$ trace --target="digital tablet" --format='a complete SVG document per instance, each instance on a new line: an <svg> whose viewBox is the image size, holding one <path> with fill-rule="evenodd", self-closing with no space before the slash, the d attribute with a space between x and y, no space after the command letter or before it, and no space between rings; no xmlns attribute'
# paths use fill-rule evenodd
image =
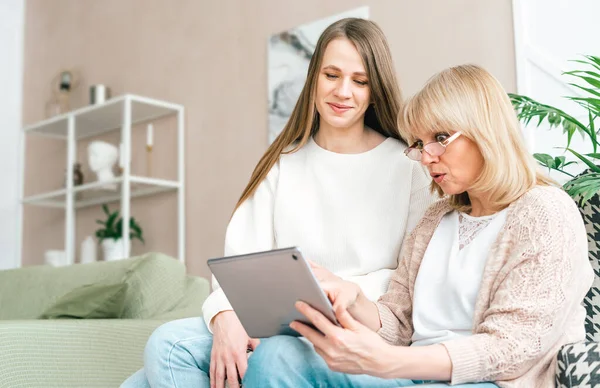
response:
<svg viewBox="0 0 600 388"><path fill-rule="evenodd" d="M305 302L322 313L335 324L338 325L331 303L315 278L309 265L298 248L294 247L243 255L218 258L208 260L208 265L219 283L246 331L251 338L264 338L276 335L285 335L300 336L297 332L290 328L289 324L295 320L310 324L304 316L296 310L295 303L300 300Z"/></svg>

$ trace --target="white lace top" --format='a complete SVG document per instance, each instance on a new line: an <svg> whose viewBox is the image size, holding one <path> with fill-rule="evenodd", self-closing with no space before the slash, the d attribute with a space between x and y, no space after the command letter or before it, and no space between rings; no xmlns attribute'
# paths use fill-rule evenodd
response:
<svg viewBox="0 0 600 388"><path fill-rule="evenodd" d="M494 218L498 216L498 213L488 216L477 217L473 217L465 213L460 212L458 217L459 221L459 250L461 250L473 240Z"/></svg>
<svg viewBox="0 0 600 388"><path fill-rule="evenodd" d="M414 345L427 345L444 341L457 337L470 335L472 331L475 302L479 290L486 261L491 247L503 226L506 218L506 209L491 216L475 217L454 211L445 215L429 243L415 282L413 319L414 331L412 339Z"/></svg>

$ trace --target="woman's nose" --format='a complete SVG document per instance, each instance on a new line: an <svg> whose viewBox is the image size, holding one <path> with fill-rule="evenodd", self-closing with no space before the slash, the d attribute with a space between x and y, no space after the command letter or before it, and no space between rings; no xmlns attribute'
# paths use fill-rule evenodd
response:
<svg viewBox="0 0 600 388"><path fill-rule="evenodd" d="M427 151L423 150L422 149L421 156L421 161L422 165L426 166L433 163L437 162L439 159L439 157L430 155Z"/></svg>
<svg viewBox="0 0 600 388"><path fill-rule="evenodd" d="M345 80L341 79L340 83L336 89L336 96L340 97L341 98L350 98L352 94L350 84L350 80Z"/></svg>

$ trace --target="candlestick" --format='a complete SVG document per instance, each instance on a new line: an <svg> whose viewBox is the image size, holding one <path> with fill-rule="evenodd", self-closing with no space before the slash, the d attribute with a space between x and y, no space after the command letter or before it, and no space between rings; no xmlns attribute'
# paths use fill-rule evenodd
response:
<svg viewBox="0 0 600 388"><path fill-rule="evenodd" d="M153 124L148 124L147 129L147 144L146 142L147 147L151 148L153 145Z"/></svg>

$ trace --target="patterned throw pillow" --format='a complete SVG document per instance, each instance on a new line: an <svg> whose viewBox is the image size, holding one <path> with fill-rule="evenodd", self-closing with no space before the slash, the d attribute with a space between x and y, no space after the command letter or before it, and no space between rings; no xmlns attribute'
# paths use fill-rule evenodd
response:
<svg viewBox="0 0 600 388"><path fill-rule="evenodd" d="M557 360L556 388L571 388L575 387L582 388L592 388L600 386L600 347L599 343L581 342L564 346L559 353Z"/></svg>
<svg viewBox="0 0 600 388"><path fill-rule="evenodd" d="M586 336L586 340L591 341L600 341L600 197L597 194L579 208L585 224L588 240L589 258L593 269L596 275L592 286L584 300L584 305L586 309L586 318L585 322Z"/></svg>

